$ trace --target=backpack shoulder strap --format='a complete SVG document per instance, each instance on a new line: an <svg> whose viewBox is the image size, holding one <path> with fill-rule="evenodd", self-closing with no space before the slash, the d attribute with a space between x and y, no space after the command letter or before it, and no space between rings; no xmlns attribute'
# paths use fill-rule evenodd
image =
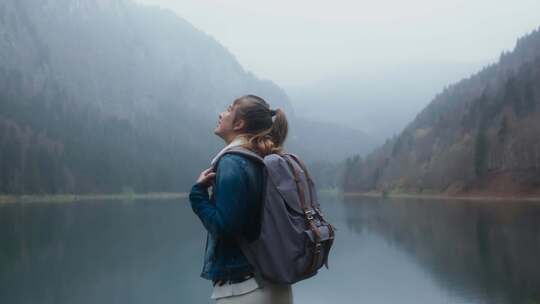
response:
<svg viewBox="0 0 540 304"><path fill-rule="evenodd" d="M258 154L246 148L240 146L236 146L226 150L218 159L215 163L213 167L214 171L217 171L217 167L220 160L224 155L229 154L238 154L243 155L251 159L253 159L262 164L264 164L264 159Z"/></svg>

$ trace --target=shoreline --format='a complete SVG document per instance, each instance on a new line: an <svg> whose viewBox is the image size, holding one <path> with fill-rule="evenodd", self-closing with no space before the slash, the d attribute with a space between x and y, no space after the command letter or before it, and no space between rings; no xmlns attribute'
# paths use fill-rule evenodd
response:
<svg viewBox="0 0 540 304"><path fill-rule="evenodd" d="M459 195L429 194L421 194L399 193L391 193L384 195L379 192L344 192L342 196L353 197L358 196L363 197L386 198L391 199L395 198L404 199L428 199L451 200L458 200L481 201L513 201L536 202L540 202L540 197L526 196L509 196L471 195Z"/></svg>
<svg viewBox="0 0 540 304"><path fill-rule="evenodd" d="M151 199L165 200L169 199L184 198L188 198L188 193L182 192L178 193L172 192L156 192L152 193L124 193L102 194L45 194L15 195L0 195L0 204L34 203L67 203L92 200L128 200Z"/></svg>

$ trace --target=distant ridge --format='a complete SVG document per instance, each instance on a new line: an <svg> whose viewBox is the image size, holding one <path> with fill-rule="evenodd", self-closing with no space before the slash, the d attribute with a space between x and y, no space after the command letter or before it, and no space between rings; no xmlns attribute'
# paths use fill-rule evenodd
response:
<svg viewBox="0 0 540 304"><path fill-rule="evenodd" d="M376 191L383 192L459 194L463 195L492 194L504 196L540 195L540 31L536 30L517 41L514 51L502 53L498 63L488 66L478 73L446 88L397 136L391 139L364 159L358 156L347 160L343 181L344 191L355 192Z"/></svg>

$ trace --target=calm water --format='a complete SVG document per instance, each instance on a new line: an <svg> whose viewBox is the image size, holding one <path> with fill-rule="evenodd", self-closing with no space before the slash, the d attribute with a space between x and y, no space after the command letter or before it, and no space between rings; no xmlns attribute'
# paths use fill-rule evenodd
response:
<svg viewBox="0 0 540 304"><path fill-rule="evenodd" d="M493 203L360 199L339 200L335 198L326 198L321 201L329 219L339 230L330 261L330 270L323 269L315 278L293 285L295 303L528 303L540 303L540 205L508 202ZM204 247L205 232L186 201L151 201L117 202L110 201L63 204L40 204L0 205L0 304L71 303L210 303L210 283L199 277Z"/></svg>

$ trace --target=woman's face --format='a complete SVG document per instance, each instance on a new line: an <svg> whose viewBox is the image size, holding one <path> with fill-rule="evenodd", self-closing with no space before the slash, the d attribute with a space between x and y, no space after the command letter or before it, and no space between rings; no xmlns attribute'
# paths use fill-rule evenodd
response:
<svg viewBox="0 0 540 304"><path fill-rule="evenodd" d="M237 121L236 124L233 123L235 116L234 106L232 104L228 106L226 110L220 113L218 117L218 124L214 130L214 134L215 134L222 138L227 142L229 142L237 135L242 123L241 121Z"/></svg>

